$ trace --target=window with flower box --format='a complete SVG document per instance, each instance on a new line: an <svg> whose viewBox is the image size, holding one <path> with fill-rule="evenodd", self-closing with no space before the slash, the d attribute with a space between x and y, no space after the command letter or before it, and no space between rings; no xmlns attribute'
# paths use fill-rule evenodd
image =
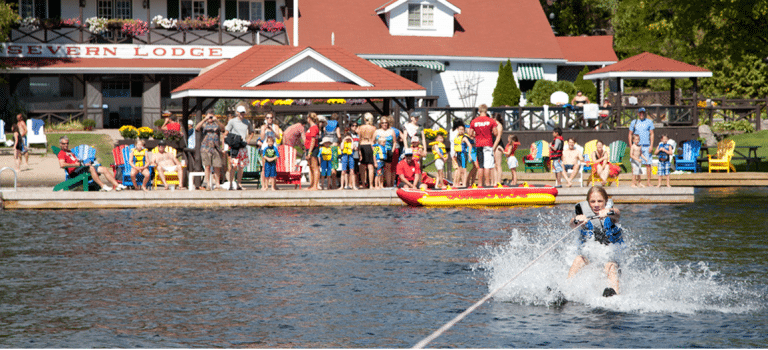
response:
<svg viewBox="0 0 768 350"><path fill-rule="evenodd" d="M434 28L434 5L428 4L424 4L421 3L417 4L408 4L408 26L411 28Z"/></svg>
<svg viewBox="0 0 768 350"><path fill-rule="evenodd" d="M21 0L19 3L19 13L20 17L25 18L29 17L44 18L48 18L47 4L47 0Z"/></svg>
<svg viewBox="0 0 768 350"><path fill-rule="evenodd" d="M192 0L180 0L180 19L185 19L189 18L196 19L196 18L206 16L206 11L207 7L206 5L206 1Z"/></svg>
<svg viewBox="0 0 768 350"><path fill-rule="evenodd" d="M277 16L277 8L276 1L266 0L267 1L255 0L248 0L244 1L238 1L238 10L237 19L252 21L263 20L275 20Z"/></svg>
<svg viewBox="0 0 768 350"><path fill-rule="evenodd" d="M102 18L113 19L129 19L133 18L132 13L132 0L98 0L97 5L97 16Z"/></svg>

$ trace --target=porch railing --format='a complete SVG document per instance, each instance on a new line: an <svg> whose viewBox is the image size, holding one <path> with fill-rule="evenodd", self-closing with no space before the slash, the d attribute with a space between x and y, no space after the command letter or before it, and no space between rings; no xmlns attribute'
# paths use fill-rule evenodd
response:
<svg viewBox="0 0 768 350"><path fill-rule="evenodd" d="M146 34L137 36L125 34L119 29L110 29L102 33L96 34L83 27L64 27L53 29L39 27L19 28L12 28L8 42L19 43L93 44L97 43L114 44L180 45L215 45L220 46L233 45L245 46L262 45L289 45L288 38L284 29L276 32L256 31L251 31L244 33L228 32L222 29L214 30L179 30L156 28L150 28Z"/></svg>

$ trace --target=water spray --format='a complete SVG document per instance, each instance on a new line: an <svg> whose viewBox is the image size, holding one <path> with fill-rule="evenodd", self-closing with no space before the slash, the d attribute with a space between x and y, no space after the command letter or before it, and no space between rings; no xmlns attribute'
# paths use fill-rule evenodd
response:
<svg viewBox="0 0 768 350"><path fill-rule="evenodd" d="M430 342L437 338L492 297L507 286L556 246L575 231L581 227L582 223L577 226L565 234L541 253L538 257L533 260L515 275L499 287L493 290L484 297L468 308L463 312L415 345L412 349L422 349L427 346ZM606 208L612 208L613 203L610 199L606 204ZM596 214L595 216L587 217L588 220L599 218ZM613 215L615 211L611 210L607 215Z"/></svg>

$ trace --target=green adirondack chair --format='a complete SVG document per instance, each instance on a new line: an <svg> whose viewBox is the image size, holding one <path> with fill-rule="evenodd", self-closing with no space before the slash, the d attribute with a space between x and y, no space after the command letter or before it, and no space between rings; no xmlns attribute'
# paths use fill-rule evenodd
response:
<svg viewBox="0 0 768 350"><path fill-rule="evenodd" d="M53 187L53 191L59 191L64 190L66 191L78 188L82 188L83 191L89 191L89 184L92 180L90 172L86 172L72 178L69 177L69 172L64 168L65 176L65 180ZM57 156L61 150L58 146L51 146L52 151Z"/></svg>
<svg viewBox="0 0 768 350"><path fill-rule="evenodd" d="M532 173L536 169L540 169L544 172L547 172L547 166L546 162L550 152L549 147L549 143L544 140L538 140L533 143L536 147L536 151L532 160L525 159L525 171L531 170Z"/></svg>
<svg viewBox="0 0 768 350"><path fill-rule="evenodd" d="M616 165L620 166L624 172L628 171L623 163L623 159L625 155L627 145L624 141L618 140L613 142L609 146L609 162Z"/></svg>

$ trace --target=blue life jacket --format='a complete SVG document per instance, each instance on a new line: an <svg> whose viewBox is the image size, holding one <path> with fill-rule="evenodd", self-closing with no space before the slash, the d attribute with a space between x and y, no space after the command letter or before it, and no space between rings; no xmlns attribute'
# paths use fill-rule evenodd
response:
<svg viewBox="0 0 768 350"><path fill-rule="evenodd" d="M590 220L580 229L580 241L583 243L594 236L594 239L599 242L606 245L611 244L619 244L623 243L622 235L622 231L620 227L613 223L610 217L606 217L602 219L598 218L589 219L591 216L597 216L597 213L593 212L587 201L584 201L577 204L576 205L575 211L577 215L583 214Z"/></svg>

